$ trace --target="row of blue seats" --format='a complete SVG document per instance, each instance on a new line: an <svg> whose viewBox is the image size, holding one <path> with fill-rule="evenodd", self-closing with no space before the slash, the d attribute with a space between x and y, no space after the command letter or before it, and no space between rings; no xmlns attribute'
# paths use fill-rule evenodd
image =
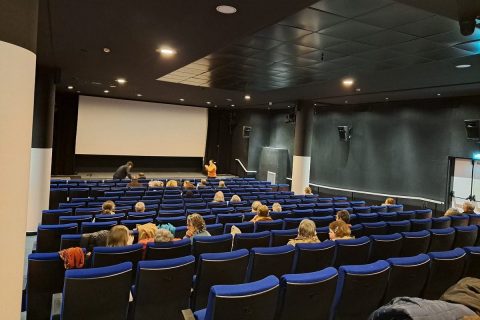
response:
<svg viewBox="0 0 480 320"><path fill-rule="evenodd" d="M84 318L101 318L126 319L130 292L133 298L130 312L135 319L155 318L159 312L168 319L181 319L182 310L190 308L195 312L196 319L295 319L366 319L371 312L394 297L403 296L422 297L428 299L438 299L446 289L465 276L480 277L480 247L469 247L402 258L391 258L364 265L343 265L336 269L331 267L308 273L291 274L295 251L294 247L285 246L274 248L255 248L250 251L244 249L223 253L209 253L199 254L197 262L194 256L171 259L120 263L107 266L97 257L93 257L94 268L64 271L62 262L56 253L46 254L33 254L29 256L27 287L27 314L44 315L50 312L52 294L64 291L60 317L77 319L79 313ZM133 277L135 286L130 286ZM277 277L281 278L281 291L279 282ZM46 278L51 281L44 284ZM169 288L164 291L157 288Z"/></svg>

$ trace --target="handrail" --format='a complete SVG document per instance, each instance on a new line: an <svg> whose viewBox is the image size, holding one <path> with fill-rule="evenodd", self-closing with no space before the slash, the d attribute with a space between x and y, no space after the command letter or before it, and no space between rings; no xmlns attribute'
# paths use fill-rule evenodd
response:
<svg viewBox="0 0 480 320"><path fill-rule="evenodd" d="M247 170L243 164L240 160L241 159L235 159L241 166L245 173L257 173L257 171Z"/></svg>
<svg viewBox="0 0 480 320"><path fill-rule="evenodd" d="M443 202L431 199L419 197L406 196L389 194L377 193L365 191L349 189L340 188L322 185L311 183L308 184L311 186L327 189L340 191L370 195L380 196L385 197L389 197L405 199L418 200L432 203L442 205L445 203ZM291 181L293 179L291 178L286 178L286 179Z"/></svg>

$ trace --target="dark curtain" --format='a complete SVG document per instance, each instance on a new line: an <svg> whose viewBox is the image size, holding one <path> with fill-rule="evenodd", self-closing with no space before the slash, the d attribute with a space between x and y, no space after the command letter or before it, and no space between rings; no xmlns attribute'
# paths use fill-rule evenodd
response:
<svg viewBox="0 0 480 320"><path fill-rule="evenodd" d="M208 115L208 128L205 155L205 160L207 163L209 159L213 159L217 164L217 173L232 173L233 171L231 160L232 144L232 133L236 123L234 113L231 111L210 109Z"/></svg>

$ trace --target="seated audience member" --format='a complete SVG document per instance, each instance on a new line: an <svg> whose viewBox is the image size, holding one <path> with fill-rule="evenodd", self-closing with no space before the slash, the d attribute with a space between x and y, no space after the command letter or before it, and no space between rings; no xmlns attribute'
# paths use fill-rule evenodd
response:
<svg viewBox="0 0 480 320"><path fill-rule="evenodd" d="M169 180L168 182L167 180L166 187L178 187L178 182L175 180Z"/></svg>
<svg viewBox="0 0 480 320"><path fill-rule="evenodd" d="M195 189L195 186L189 181L184 181L183 186L183 188L187 190L191 190Z"/></svg>
<svg viewBox="0 0 480 320"><path fill-rule="evenodd" d="M351 237L351 231L349 225L348 225L343 221L335 221L329 224L329 236L330 240L349 239L353 239L353 237Z"/></svg>
<svg viewBox="0 0 480 320"><path fill-rule="evenodd" d="M194 193L190 190L189 190L185 192L184 197L187 198L192 198L194 197Z"/></svg>
<svg viewBox="0 0 480 320"><path fill-rule="evenodd" d="M115 214L115 204L113 201L109 200L107 201L105 201L102 205L102 210L101 214Z"/></svg>
<svg viewBox="0 0 480 320"><path fill-rule="evenodd" d="M272 206L272 212L282 212L282 208L280 204L281 203L275 202Z"/></svg>
<svg viewBox="0 0 480 320"><path fill-rule="evenodd" d="M147 243L154 242L154 240L157 229L156 225L152 223L149 223L141 225L137 223L136 228L138 232L138 243L142 244L144 249L146 248L147 244Z"/></svg>
<svg viewBox="0 0 480 320"><path fill-rule="evenodd" d="M192 214L187 217L187 229L186 234L184 238L188 238L192 239L192 244L193 242L193 238L199 236L211 236L209 232L206 230L206 226L205 222L203 218L200 214Z"/></svg>
<svg viewBox="0 0 480 320"><path fill-rule="evenodd" d="M474 203L470 202L471 201L467 201L463 203L463 213L466 214L474 214L475 207Z"/></svg>
<svg viewBox="0 0 480 320"><path fill-rule="evenodd" d="M389 197L390 198L386 198L385 202L381 205L385 206L390 205L395 205L396 203L394 199Z"/></svg>
<svg viewBox="0 0 480 320"><path fill-rule="evenodd" d="M305 195L312 195L313 193L312 194L312 189L308 186L304 188L304 191Z"/></svg>
<svg viewBox="0 0 480 320"><path fill-rule="evenodd" d="M316 243L320 242L316 234L316 226L314 222L308 219L303 219L300 224L298 228L298 236L295 238L290 240L287 244L290 245L295 246L295 244L300 243Z"/></svg>
<svg viewBox="0 0 480 320"><path fill-rule="evenodd" d="M350 220L350 213L346 210L339 210L341 211L337 211L336 216L336 221L342 221L346 223L349 227L351 227Z"/></svg>
<svg viewBox="0 0 480 320"><path fill-rule="evenodd" d="M86 233L82 234L80 242L80 247L85 248L86 248L87 253L88 253L92 252L94 247L100 246L102 247L107 246L107 241L110 231L108 230L103 230L91 233Z"/></svg>
<svg viewBox="0 0 480 320"><path fill-rule="evenodd" d="M219 181L218 189L219 188L226 188L225 182L223 181Z"/></svg>
<svg viewBox="0 0 480 320"><path fill-rule="evenodd" d="M452 216L461 215L464 213L461 213L458 209L454 208L449 208L444 214L444 216Z"/></svg>
<svg viewBox="0 0 480 320"><path fill-rule="evenodd" d="M267 206L265 205L260 205L258 208L257 215L249 221L256 223L254 222L263 221L271 221L272 219L269 215L269 210Z"/></svg>
<svg viewBox="0 0 480 320"><path fill-rule="evenodd" d="M205 188L207 185L207 180L205 179L202 179L199 183L198 182L197 189L201 188Z"/></svg>
<svg viewBox="0 0 480 320"><path fill-rule="evenodd" d="M136 187L140 187L144 186L138 181L138 176L134 175L136 176L132 176L132 179L127 185L128 188Z"/></svg>
<svg viewBox="0 0 480 320"><path fill-rule="evenodd" d="M108 235L107 242L107 246L110 247L115 247L131 245L133 242L134 238L129 229L126 227L122 225L118 225L113 227L112 227Z"/></svg>
<svg viewBox="0 0 480 320"><path fill-rule="evenodd" d="M230 200L231 203L234 203L241 202L241 198L237 195L233 195Z"/></svg>
<svg viewBox="0 0 480 320"><path fill-rule="evenodd" d="M137 202L135 205L135 212L145 212L145 204L142 202Z"/></svg>
<svg viewBox="0 0 480 320"><path fill-rule="evenodd" d="M258 212L258 208L263 204L261 202L256 200L256 201L253 202L251 206L252 210L251 211L252 213L256 213Z"/></svg>
<svg viewBox="0 0 480 320"><path fill-rule="evenodd" d="M224 202L225 200L224 195L222 191L217 191L219 192L216 192L214 197L213 202Z"/></svg>
<svg viewBox="0 0 480 320"><path fill-rule="evenodd" d="M141 179L146 179L145 173L141 172L138 174L138 178Z"/></svg>
<svg viewBox="0 0 480 320"><path fill-rule="evenodd" d="M148 186L150 188L160 187L160 188L164 187L164 183L162 181L156 180L151 180L153 181L149 181Z"/></svg>
<svg viewBox="0 0 480 320"><path fill-rule="evenodd" d="M174 241L174 235L169 231L165 229L158 229L156 232L154 242L157 243L171 242Z"/></svg>

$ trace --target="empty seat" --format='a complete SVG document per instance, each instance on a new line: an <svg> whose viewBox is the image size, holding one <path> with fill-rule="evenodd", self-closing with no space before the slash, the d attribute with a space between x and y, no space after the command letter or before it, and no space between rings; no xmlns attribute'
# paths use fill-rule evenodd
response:
<svg viewBox="0 0 480 320"><path fill-rule="evenodd" d="M468 215L469 217L469 225L480 225L480 214L470 214Z"/></svg>
<svg viewBox="0 0 480 320"><path fill-rule="evenodd" d="M471 246L473 247L464 247L464 249L467 253L467 256L463 277L471 277L480 278L480 247L475 247Z"/></svg>
<svg viewBox="0 0 480 320"><path fill-rule="evenodd" d="M420 297L425 284L426 283L430 267L430 257L425 254L420 254L412 257L392 258L387 259L387 261L391 266L389 278L387 287L383 301L383 303L387 303L392 299L396 297L408 296L411 297Z"/></svg>
<svg viewBox="0 0 480 320"><path fill-rule="evenodd" d="M378 214L376 213L358 213L357 216L358 222L361 223L366 223L377 222L378 220Z"/></svg>
<svg viewBox="0 0 480 320"><path fill-rule="evenodd" d="M282 276L280 281L281 289L281 296L279 300L278 313L278 320L287 320L300 318L300 314L302 320L328 320L332 303L335 293L338 277L338 271L334 268L330 267L316 272L297 274L287 274Z"/></svg>
<svg viewBox="0 0 480 320"><path fill-rule="evenodd" d="M60 250L66 249L74 247L81 247L81 241L82 235L80 234L65 234L61 236L60 245Z"/></svg>
<svg viewBox="0 0 480 320"><path fill-rule="evenodd" d="M51 225L58 224L59 222L59 217L62 216L73 215L73 210L70 208L66 209L58 209L44 210L42 211L42 215L41 224L44 225Z"/></svg>
<svg viewBox="0 0 480 320"><path fill-rule="evenodd" d="M445 228L443 229L430 229L431 236L430 245L428 251L446 251L452 248L455 237L455 228Z"/></svg>
<svg viewBox="0 0 480 320"><path fill-rule="evenodd" d="M371 223L362 223L363 227L363 235L367 236L372 235L381 235L386 234L387 230L387 224L384 222L373 222Z"/></svg>
<svg viewBox="0 0 480 320"><path fill-rule="evenodd" d="M225 214L232 213L236 210L235 209L234 207L212 207L211 210L212 214Z"/></svg>
<svg viewBox="0 0 480 320"><path fill-rule="evenodd" d="M91 233L103 230L110 230L113 226L117 225L117 221L115 220L111 220L113 221L93 222L83 222L81 226L81 233Z"/></svg>
<svg viewBox="0 0 480 320"><path fill-rule="evenodd" d="M206 225L212 224L216 224L216 221L217 219L215 215L207 215L203 216L203 218L204 220Z"/></svg>
<svg viewBox="0 0 480 320"><path fill-rule="evenodd" d="M187 238L177 241L166 242L160 243L147 243L146 251L145 260L157 260L170 259L182 257L186 256L191 254L191 240Z"/></svg>
<svg viewBox="0 0 480 320"><path fill-rule="evenodd" d="M333 208L318 208L318 207L313 210L313 216L318 217L328 216L332 216L334 212ZM317 205L319 205L318 202Z"/></svg>
<svg viewBox="0 0 480 320"><path fill-rule="evenodd" d="M194 274L195 259L192 255L179 258L153 261L140 261L138 264L135 285L133 292L134 301L132 314L134 320L151 319L159 318L160 313L162 319L183 320L182 310L188 309L192 278Z"/></svg>
<svg viewBox="0 0 480 320"><path fill-rule="evenodd" d="M396 221L397 219L397 213L395 212L380 212L382 213L378 213L378 220L381 221L386 221L384 222L392 221Z"/></svg>
<svg viewBox="0 0 480 320"><path fill-rule="evenodd" d="M208 301L208 305L205 309L195 312L195 320L202 320L209 319L214 320L229 319L234 320L253 319L274 320L278 296L278 287L279 282L277 278L272 275L261 280L252 283L233 285L216 285L211 288Z"/></svg>
<svg viewBox="0 0 480 320"><path fill-rule="evenodd" d="M424 209L420 210L415 210L415 218L417 219L421 219L432 218L432 210L430 209Z"/></svg>
<svg viewBox="0 0 480 320"><path fill-rule="evenodd" d="M72 223L76 223L79 228L82 222L91 222L93 218L93 216L91 215L78 215L76 216L60 216L59 219L59 224L65 224Z"/></svg>
<svg viewBox="0 0 480 320"><path fill-rule="evenodd" d="M430 232L426 230L414 232L402 232L403 240L402 248L400 256L405 257L418 255L418 254L427 252L430 242L431 237Z"/></svg>
<svg viewBox="0 0 480 320"><path fill-rule="evenodd" d="M411 227L410 221L408 220L404 220L400 221L391 221L387 222L387 227L388 233L394 233L409 232Z"/></svg>
<svg viewBox="0 0 480 320"><path fill-rule="evenodd" d="M299 243L295 245L294 273L304 273L317 271L322 269L328 267L332 266L335 252L335 241L326 241L319 243Z"/></svg>
<svg viewBox="0 0 480 320"><path fill-rule="evenodd" d="M294 239L298 234L298 230L296 229L288 229L286 230L272 230L271 233L271 240L270 245L271 247L280 246L286 245L290 239Z"/></svg>
<svg viewBox="0 0 480 320"><path fill-rule="evenodd" d="M457 282L462 276L466 257L466 253L463 249L457 248L449 251L439 252L430 252L429 255L431 260L430 271L423 293L423 298L433 300L439 299L442 294L451 286Z"/></svg>
<svg viewBox="0 0 480 320"><path fill-rule="evenodd" d="M450 216L451 221L451 225L452 227L465 226L469 225L469 222L470 218L468 215L464 214L465 215L454 215Z"/></svg>
<svg viewBox="0 0 480 320"><path fill-rule="evenodd" d="M386 259L390 257L398 257L401 251L403 239L402 235L398 233L386 235L370 235L371 243L369 261L372 262L379 260Z"/></svg>
<svg viewBox="0 0 480 320"><path fill-rule="evenodd" d="M230 233L231 231L231 227L234 225L241 230L242 233L253 233L254 231L254 223L252 222L244 222L240 223L226 223L224 226L224 233Z"/></svg>
<svg viewBox="0 0 480 320"><path fill-rule="evenodd" d="M344 265L364 264L368 262L369 251L370 245L370 239L367 237L363 237L356 239L340 240L336 240L336 253L334 262L333 266L338 267Z"/></svg>
<svg viewBox="0 0 480 320"><path fill-rule="evenodd" d="M279 230L283 229L283 221L281 220L275 220L271 221L259 221L255 223L255 232L269 231L272 230Z"/></svg>
<svg viewBox="0 0 480 320"><path fill-rule="evenodd" d="M153 219L149 218L146 219L130 220L121 220L120 223L121 224L125 226L130 230L131 230L135 229L137 224L143 225L142 224L152 223L153 221Z"/></svg>
<svg viewBox="0 0 480 320"><path fill-rule="evenodd" d="M127 219L130 220L147 219L149 218L154 219L157 215L158 214L154 211L149 211L151 212L129 212L128 215Z"/></svg>
<svg viewBox="0 0 480 320"><path fill-rule="evenodd" d="M474 246L478 235L478 230L477 226L473 225L468 225L470 226L465 226L455 227L456 234L455 239L453 246L453 248L461 247Z"/></svg>
<svg viewBox="0 0 480 320"><path fill-rule="evenodd" d="M387 207L385 206L370 206L371 213L372 212L374 212L378 213L383 212L387 212Z"/></svg>
<svg viewBox="0 0 480 320"><path fill-rule="evenodd" d="M415 219L415 211L404 211L402 212L398 212L397 214L397 218L399 221L402 220L408 220Z"/></svg>
<svg viewBox="0 0 480 320"><path fill-rule="evenodd" d="M335 218L334 216L322 216L320 217L312 217L310 218L315 224L317 228L325 227L329 227L327 226L336 219Z"/></svg>
<svg viewBox="0 0 480 320"><path fill-rule="evenodd" d="M127 262L131 262L134 268L131 272L135 273L137 263L142 259L143 249L143 244L134 244L134 245L115 247L94 247L92 254L92 267L101 267L114 265L120 263Z"/></svg>
<svg viewBox="0 0 480 320"><path fill-rule="evenodd" d="M59 204L67 201L68 193L68 189L66 188L60 188L56 189L52 189L50 190L49 203L49 209L54 209L58 208Z"/></svg>
<svg viewBox="0 0 480 320"><path fill-rule="evenodd" d="M450 217L446 216L444 216L442 217L432 218L432 229L439 229L446 228L450 227L451 223Z"/></svg>
<svg viewBox="0 0 480 320"><path fill-rule="evenodd" d="M410 220L411 226L411 232L424 230L431 229L432 225L432 219L428 218L429 219L412 219Z"/></svg>
<svg viewBox="0 0 480 320"><path fill-rule="evenodd" d="M196 257L203 253L209 253L226 252L231 250L232 244L232 234L223 234L225 235L209 236L199 236L193 237L192 248L192 254Z"/></svg>
<svg viewBox="0 0 480 320"><path fill-rule="evenodd" d="M100 214L95 217L95 222L101 222L114 221L117 223L121 222L120 221L125 219L125 214L121 213L117 213L119 214Z"/></svg>
<svg viewBox="0 0 480 320"><path fill-rule="evenodd" d="M354 208L353 206L353 213L370 213L371 211L370 212L370 207L361 206L359 207L355 206Z"/></svg>
<svg viewBox="0 0 480 320"><path fill-rule="evenodd" d="M313 215L313 209L293 209L292 211L292 215L296 218L305 218L309 217Z"/></svg>
<svg viewBox="0 0 480 320"><path fill-rule="evenodd" d="M223 224L230 223L242 223L243 219L243 214L239 213L234 213L236 214L230 213L232 214L218 214L216 217L216 222L219 223Z"/></svg>
<svg viewBox="0 0 480 320"><path fill-rule="evenodd" d="M68 223L70 224L48 225L39 225L37 229L37 244L36 251L40 253L45 252L55 252L59 251L60 247L60 243L61 235L66 234L73 234L77 233L78 227L76 223Z"/></svg>
<svg viewBox="0 0 480 320"><path fill-rule="evenodd" d="M364 265L346 265L342 266L338 269L339 274L336 292L331 313L334 320L367 319L370 314L380 306L382 301L387 284L390 266L384 259L373 263Z"/></svg>
<svg viewBox="0 0 480 320"><path fill-rule="evenodd" d="M116 265L107 267L85 269L75 269L66 271L65 276L61 314L61 319L78 320L90 319L93 320L126 320L129 301L130 287L132 275L132 263L127 262Z"/></svg>
<svg viewBox="0 0 480 320"><path fill-rule="evenodd" d="M299 228L298 227L304 218L286 218L282 220L284 221L284 226L283 228L288 230L289 229Z"/></svg>
<svg viewBox="0 0 480 320"><path fill-rule="evenodd" d="M402 212L403 210L403 205L397 204L393 205L389 205L385 206L387 207L387 212Z"/></svg>
<svg viewBox="0 0 480 320"><path fill-rule="evenodd" d="M233 241L233 250L242 249L250 249L254 247L265 247L269 246L271 236L269 231L263 231L265 232L247 233L236 234Z"/></svg>
<svg viewBox="0 0 480 320"><path fill-rule="evenodd" d="M269 275L274 275L278 277L285 274L292 272L293 261L295 250L294 246L286 245L285 246L273 247L259 247L251 249L250 258L250 262L248 276L249 281L255 281L263 278Z"/></svg>
<svg viewBox="0 0 480 320"><path fill-rule="evenodd" d="M352 237L359 238L363 236L364 236L364 228L362 224L356 224L352 226L351 227L351 233Z"/></svg>
<svg viewBox="0 0 480 320"><path fill-rule="evenodd" d="M224 225L220 223L215 223L217 224L208 224L206 225L206 229L212 236L223 235L224 227Z"/></svg>
<svg viewBox="0 0 480 320"><path fill-rule="evenodd" d="M191 310L198 310L206 307L209 293L211 286L222 284L238 284L244 282L249 261L249 253L247 249L243 249L230 252L202 254L199 258L197 271L193 286L193 290L191 302Z"/></svg>
<svg viewBox="0 0 480 320"><path fill-rule="evenodd" d="M322 241L329 240L329 227L327 226L325 227L316 228L317 236L321 242Z"/></svg>

